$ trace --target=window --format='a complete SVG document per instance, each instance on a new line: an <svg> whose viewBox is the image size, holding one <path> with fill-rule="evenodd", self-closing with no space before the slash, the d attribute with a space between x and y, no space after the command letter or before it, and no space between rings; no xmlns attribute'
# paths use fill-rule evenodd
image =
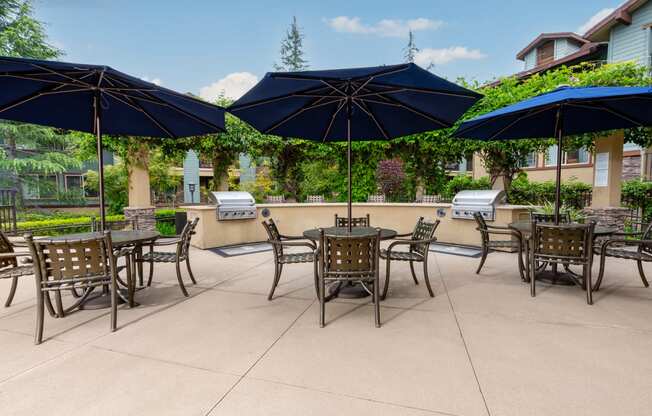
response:
<svg viewBox="0 0 652 416"><path fill-rule="evenodd" d="M562 164L565 165L586 164L590 163L590 152L585 148L581 148L576 150L571 151L563 152L562 157ZM557 145L548 148L546 156L546 166L557 166Z"/></svg>
<svg viewBox="0 0 652 416"><path fill-rule="evenodd" d="M522 168L537 168L538 156L536 152L531 152L533 153L528 154L520 164L521 169Z"/></svg>
<svg viewBox="0 0 652 416"><path fill-rule="evenodd" d="M547 41L539 46L537 49L537 66L543 65L554 61L555 41Z"/></svg>
<svg viewBox="0 0 652 416"><path fill-rule="evenodd" d="M38 184L39 198L52 198L56 196L58 188L57 185L57 177L54 175L49 175L47 176L40 176L39 179Z"/></svg>
<svg viewBox="0 0 652 416"><path fill-rule="evenodd" d="M82 190L83 186L83 179L81 175L66 175L65 178L65 185L66 191L77 191Z"/></svg>

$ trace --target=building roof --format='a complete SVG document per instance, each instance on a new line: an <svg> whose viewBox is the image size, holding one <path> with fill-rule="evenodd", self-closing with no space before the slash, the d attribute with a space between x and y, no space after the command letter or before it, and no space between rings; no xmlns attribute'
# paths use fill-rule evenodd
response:
<svg viewBox="0 0 652 416"><path fill-rule="evenodd" d="M546 41L558 39L570 39L582 45L586 44L590 41L575 33L571 32L555 32L553 33L543 33L541 34L517 54L516 57L519 60L524 60L526 54L538 46L542 43Z"/></svg>
<svg viewBox="0 0 652 416"><path fill-rule="evenodd" d="M585 44L577 51L564 57L536 67L514 74L513 77L520 79L527 78L537 73L555 68L564 65L572 65L587 61L595 61L605 59L601 56L606 55L607 43L603 42L590 42ZM487 86L493 86L498 84L502 81L499 79L487 84Z"/></svg>
<svg viewBox="0 0 652 416"><path fill-rule="evenodd" d="M631 24L632 18L630 14L645 4L649 0L628 0L609 15L587 31L584 36L587 39L594 41L608 41L610 29L617 24L623 24L627 25Z"/></svg>

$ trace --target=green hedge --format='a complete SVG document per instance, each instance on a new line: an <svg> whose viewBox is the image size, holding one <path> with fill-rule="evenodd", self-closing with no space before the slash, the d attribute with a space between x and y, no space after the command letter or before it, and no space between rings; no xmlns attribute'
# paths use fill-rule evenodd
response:
<svg viewBox="0 0 652 416"><path fill-rule="evenodd" d="M478 190L491 189L491 180L487 177L483 177L478 179L474 179L467 175L462 174L454 177L445 184L442 194L443 198L451 199L459 192L463 190Z"/></svg>
<svg viewBox="0 0 652 416"><path fill-rule="evenodd" d="M539 182L529 181L525 173L521 173L512 183L508 195L508 199L511 204L522 205L544 205L555 201L555 193L556 189L555 182L551 181ZM591 193L592 189L591 185L581 182L572 180L562 183L561 188L561 199L565 206L582 209L584 206L587 195Z"/></svg>

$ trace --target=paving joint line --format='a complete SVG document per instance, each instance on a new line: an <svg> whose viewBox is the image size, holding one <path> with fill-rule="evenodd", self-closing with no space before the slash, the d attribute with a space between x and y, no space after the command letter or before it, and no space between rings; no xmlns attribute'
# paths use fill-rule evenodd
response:
<svg viewBox="0 0 652 416"><path fill-rule="evenodd" d="M447 298L454 318L470 365L478 388L484 404L484 406L488 416L492 416L490 410L480 383L478 375L472 360L471 355L460 324L451 298L447 288L447 286L440 268L437 256L435 254L434 258L435 264Z"/></svg>
<svg viewBox="0 0 652 416"><path fill-rule="evenodd" d="M205 414L205 416L209 416L223 401L242 381L247 375L267 354L278 342L298 321L312 306L316 302L313 300L288 326L272 343L260 356L247 370L219 399Z"/></svg>

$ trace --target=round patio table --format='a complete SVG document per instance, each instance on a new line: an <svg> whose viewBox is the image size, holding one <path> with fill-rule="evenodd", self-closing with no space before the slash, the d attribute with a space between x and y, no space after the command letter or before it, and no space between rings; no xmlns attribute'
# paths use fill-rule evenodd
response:
<svg viewBox="0 0 652 416"><path fill-rule="evenodd" d="M542 281L551 284L568 286L575 285L575 281L564 273L558 272L556 264L552 264L552 271L545 271L537 276L537 281ZM532 229L532 221L519 221L508 224L509 227L519 232L523 235L524 239L529 240ZM618 232L618 228L598 225L596 225L594 229L594 239L600 237L606 237ZM567 264L564 267L567 273L577 277L578 275L571 270Z"/></svg>
<svg viewBox="0 0 652 416"><path fill-rule="evenodd" d="M142 230L115 231L111 230L110 232L113 248L120 248L134 246L137 257L142 257L142 246L153 242L160 237L160 233L156 231ZM81 306L84 309L102 309L111 307L110 298L107 290L102 290L102 293L88 298ZM54 241L60 240L83 239L103 236L101 232L88 232L86 233L77 233L51 237L50 239ZM120 293L119 299L124 301L129 297L122 293L123 289L119 289ZM139 273L142 277L142 271L140 268Z"/></svg>
<svg viewBox="0 0 652 416"><path fill-rule="evenodd" d="M356 298L363 298L370 295L361 285L348 284L341 288L341 283L330 288L330 298L339 297L351 299ZM322 229L325 234L340 236L367 236L376 233L376 227L354 227L349 231L348 227L326 227ZM315 228L304 231L303 234L304 238L317 242L320 240L320 229ZM397 234L396 230L384 228L380 228L380 236L381 240L386 240L395 238Z"/></svg>

